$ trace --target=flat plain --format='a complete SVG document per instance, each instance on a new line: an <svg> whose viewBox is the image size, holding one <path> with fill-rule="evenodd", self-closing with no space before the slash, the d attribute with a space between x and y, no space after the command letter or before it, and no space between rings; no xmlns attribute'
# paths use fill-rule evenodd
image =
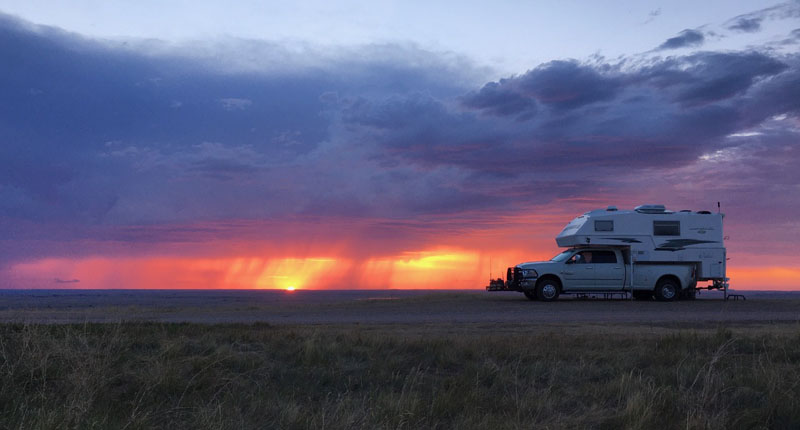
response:
<svg viewBox="0 0 800 430"><path fill-rule="evenodd" d="M625 300L577 299L569 295L554 303L532 302L517 292L489 292L478 290L433 291L429 290L300 290L291 292L279 290L189 290L0 290L0 322L57 323L140 321L212 323L325 324L481 324L502 326L521 324L529 326L576 324L675 324L685 327L730 323L743 324L763 324L800 321L800 293L786 292L746 292L748 300L726 301L717 292L703 292L698 300L667 303Z"/></svg>
<svg viewBox="0 0 800 430"><path fill-rule="evenodd" d="M719 296L704 293L699 300L668 303L566 298L554 303L530 302L520 294L471 291L155 291L8 290L0 292L0 428L276 428L299 429L336 428L596 428L600 429L699 428L800 428L800 299L796 293L746 293L747 301L723 301Z"/></svg>

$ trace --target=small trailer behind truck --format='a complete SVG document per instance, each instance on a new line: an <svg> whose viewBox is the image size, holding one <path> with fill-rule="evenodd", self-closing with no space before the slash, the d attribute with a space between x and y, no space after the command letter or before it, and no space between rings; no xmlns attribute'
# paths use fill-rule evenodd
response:
<svg viewBox="0 0 800 430"><path fill-rule="evenodd" d="M618 294L644 300L655 298L661 301L670 301L678 299L693 299L698 289L720 289L728 299L728 279L726 275L726 252L722 227L723 214L706 211L669 211L662 205L641 205L632 210L619 210L614 206L585 213L572 220L556 238L557 245L568 248L547 262L527 262L508 268L506 280L495 279L486 287L488 291L520 291L531 300L554 301L562 294L601 294L607 297ZM698 282L711 282L707 285L698 286Z"/></svg>

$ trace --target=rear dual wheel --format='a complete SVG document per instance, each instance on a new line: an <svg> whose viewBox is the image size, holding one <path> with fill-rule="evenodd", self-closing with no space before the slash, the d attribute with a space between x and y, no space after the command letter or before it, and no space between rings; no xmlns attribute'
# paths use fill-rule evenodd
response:
<svg viewBox="0 0 800 430"><path fill-rule="evenodd" d="M668 279L663 279L658 282L654 291L656 299L660 301L673 301L677 299L680 292L680 288L678 283L672 279L666 278Z"/></svg>

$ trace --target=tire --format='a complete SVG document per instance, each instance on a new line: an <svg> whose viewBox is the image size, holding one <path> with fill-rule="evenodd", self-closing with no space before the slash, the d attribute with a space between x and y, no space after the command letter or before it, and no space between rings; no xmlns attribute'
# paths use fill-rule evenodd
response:
<svg viewBox="0 0 800 430"><path fill-rule="evenodd" d="M535 291L533 290L525 290L524 293L525 297L526 297L530 300L534 301L538 300L538 298Z"/></svg>
<svg viewBox="0 0 800 430"><path fill-rule="evenodd" d="M546 278L539 281L536 286L536 294L539 300L549 302L557 300L560 293L561 285L557 280L550 278Z"/></svg>
<svg viewBox="0 0 800 430"><path fill-rule="evenodd" d="M646 301L652 300L653 296L653 292L649 291L634 291L633 290L632 295L635 300L639 300Z"/></svg>
<svg viewBox="0 0 800 430"><path fill-rule="evenodd" d="M678 283L672 279L668 278L659 281L656 285L655 291L654 291L656 299L659 301L673 301L677 299L680 293L680 288Z"/></svg>

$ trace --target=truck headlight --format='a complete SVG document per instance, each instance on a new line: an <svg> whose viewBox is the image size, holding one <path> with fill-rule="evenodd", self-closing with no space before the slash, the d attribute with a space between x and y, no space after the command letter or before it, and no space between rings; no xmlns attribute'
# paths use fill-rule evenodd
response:
<svg viewBox="0 0 800 430"><path fill-rule="evenodd" d="M522 272L523 278L538 278L538 274L535 270L531 269L523 269Z"/></svg>

